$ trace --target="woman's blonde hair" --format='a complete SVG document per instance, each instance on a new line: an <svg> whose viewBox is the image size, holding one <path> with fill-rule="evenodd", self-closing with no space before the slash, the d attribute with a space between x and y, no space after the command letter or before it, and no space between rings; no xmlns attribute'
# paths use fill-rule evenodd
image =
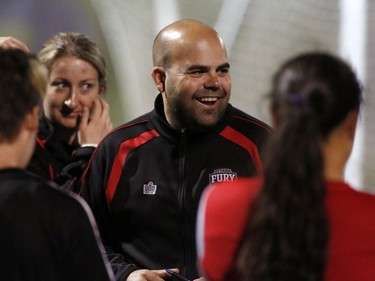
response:
<svg viewBox="0 0 375 281"><path fill-rule="evenodd" d="M89 63L97 70L99 79L99 84L104 93L107 87L106 70L106 64L101 52L97 45L85 35L73 32L61 32L49 39L44 45L38 55L39 60L47 67L49 73L51 72L51 68L55 61L60 58L66 56L74 56Z"/></svg>
<svg viewBox="0 0 375 281"><path fill-rule="evenodd" d="M46 89L48 78L48 71L46 67L35 57L31 57L29 61L30 65L30 76L31 82L42 98L44 97Z"/></svg>

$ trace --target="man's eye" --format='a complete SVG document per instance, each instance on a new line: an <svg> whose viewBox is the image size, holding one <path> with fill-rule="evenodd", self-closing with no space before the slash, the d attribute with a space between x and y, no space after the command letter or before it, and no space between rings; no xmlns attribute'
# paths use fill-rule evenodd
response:
<svg viewBox="0 0 375 281"><path fill-rule="evenodd" d="M221 69L218 71L218 75L223 76L227 75L229 73L229 69L227 68L223 68L225 69Z"/></svg>
<svg viewBox="0 0 375 281"><path fill-rule="evenodd" d="M201 70L196 70L194 71L190 71L189 74L190 75L193 77L200 77L204 75L205 73L205 71Z"/></svg>

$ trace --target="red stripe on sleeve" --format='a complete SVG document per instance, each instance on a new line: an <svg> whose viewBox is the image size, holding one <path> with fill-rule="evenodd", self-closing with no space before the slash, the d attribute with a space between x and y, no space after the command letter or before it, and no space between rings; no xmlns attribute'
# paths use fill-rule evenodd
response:
<svg viewBox="0 0 375 281"><path fill-rule="evenodd" d="M129 152L135 148L142 145L152 139L160 135L154 130L148 131L143 133L135 138L127 140L121 144L118 152L114 160L113 164L109 178L106 190L106 194L108 205L110 204L112 200L116 190L118 182L120 178L125 161Z"/></svg>
<svg viewBox="0 0 375 281"><path fill-rule="evenodd" d="M248 138L242 134L232 128L228 126L219 134L223 137L235 143L236 143L242 147L247 150L251 157L256 168L258 175L262 175L262 164L258 149L256 145Z"/></svg>
<svg viewBox="0 0 375 281"><path fill-rule="evenodd" d="M55 180L54 175L54 170L52 164L50 164L48 165L50 178L53 182Z"/></svg>

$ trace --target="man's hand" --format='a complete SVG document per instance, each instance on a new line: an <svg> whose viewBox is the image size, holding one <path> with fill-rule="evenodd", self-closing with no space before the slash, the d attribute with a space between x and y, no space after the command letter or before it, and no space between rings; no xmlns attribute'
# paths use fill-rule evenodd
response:
<svg viewBox="0 0 375 281"><path fill-rule="evenodd" d="M94 101L91 114L88 108L84 108L81 118L79 126L78 135L78 139L80 146L88 144L97 145L104 137L113 127L110 116L109 111L109 105L103 98L99 98Z"/></svg>
<svg viewBox="0 0 375 281"><path fill-rule="evenodd" d="M160 281L169 280L167 279L173 280L173 278L170 274L169 275L165 269L159 270L152 270L140 269L142 270L137 270L132 272L125 281ZM202 277L198 278L193 281L204 281L206 280ZM171 270L177 273L179 273L179 269L175 268L171 269Z"/></svg>
<svg viewBox="0 0 375 281"><path fill-rule="evenodd" d="M27 53L29 53L29 50L26 44L25 44L19 40L13 37L0 37L0 47L5 48L9 48L20 49Z"/></svg>
<svg viewBox="0 0 375 281"><path fill-rule="evenodd" d="M173 278L164 270L166 269L158 270L152 270L140 269L142 270L137 270L132 272L125 281L164 281L166 277L170 277ZM180 271L177 269L173 269L173 271L178 272Z"/></svg>

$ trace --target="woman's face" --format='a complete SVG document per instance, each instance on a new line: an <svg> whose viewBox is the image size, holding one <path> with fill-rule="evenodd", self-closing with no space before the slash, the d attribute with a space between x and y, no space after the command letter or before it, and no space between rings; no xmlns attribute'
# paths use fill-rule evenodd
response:
<svg viewBox="0 0 375 281"><path fill-rule="evenodd" d="M50 71L46 95L44 99L44 111L46 116L52 123L68 129L75 129L78 127L81 115L84 107L91 109L94 100L101 94L102 90L99 84L99 78L97 70L90 63L73 56L65 56L56 60L53 64Z"/></svg>

